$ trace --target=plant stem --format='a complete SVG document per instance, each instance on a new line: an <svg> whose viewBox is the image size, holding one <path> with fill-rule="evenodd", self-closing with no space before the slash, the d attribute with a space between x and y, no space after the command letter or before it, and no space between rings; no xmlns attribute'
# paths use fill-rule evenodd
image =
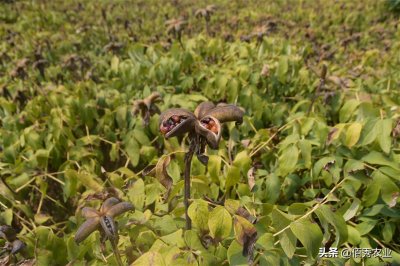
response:
<svg viewBox="0 0 400 266"><path fill-rule="evenodd" d="M117 262L119 266L123 266L124 265L121 258L117 245L116 241L110 239L111 244L112 248L113 251Z"/></svg>
<svg viewBox="0 0 400 266"><path fill-rule="evenodd" d="M185 160L184 158L185 163L184 176L184 202L185 212L186 226L186 230L190 230L191 228L191 221L189 216L188 215L189 202L190 194L190 177L191 163L195 149L196 145L194 140L193 139L190 143L189 150L185 155Z"/></svg>

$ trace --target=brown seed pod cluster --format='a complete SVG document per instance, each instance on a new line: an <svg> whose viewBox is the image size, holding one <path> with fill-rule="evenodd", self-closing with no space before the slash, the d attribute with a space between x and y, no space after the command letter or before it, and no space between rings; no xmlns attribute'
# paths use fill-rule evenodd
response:
<svg viewBox="0 0 400 266"><path fill-rule="evenodd" d="M174 108L164 111L160 116L159 128L161 133L167 138L178 136L189 133L189 140L196 142L196 155L204 154L205 146L207 144L213 149L219 148L218 147L221 136L221 124L225 122L234 121L241 124L244 113L238 106L227 104L220 104L216 105L211 102L204 102L199 104L193 113L187 110L179 108Z"/></svg>

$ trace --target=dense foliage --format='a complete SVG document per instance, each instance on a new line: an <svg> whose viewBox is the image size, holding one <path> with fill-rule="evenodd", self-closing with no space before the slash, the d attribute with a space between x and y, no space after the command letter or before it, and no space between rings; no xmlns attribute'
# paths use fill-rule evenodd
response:
<svg viewBox="0 0 400 266"><path fill-rule="evenodd" d="M101 265L117 263L111 244L101 242L99 230L94 232L78 245L74 241L75 234L85 220L81 211L83 207L99 208L107 198L114 197L133 204L134 208L115 219L119 229L118 249L123 262L135 265L299 265L303 263L327 265L378 265L382 261L400 264L400 214L399 210L400 162L400 36L399 19L381 1L303 1L293 0L271 1L213 1L176 0L104 1L4 1L0 3L0 208L0 224L11 226L25 245L24 252L12 257L1 256L2 262L9 260L41 265ZM238 105L246 112L241 126L226 122L218 150L206 149L209 160L206 167L195 157L192 162L190 215L193 225L193 230L185 230L183 187L184 154L188 146L187 137L164 139L159 132L159 116L156 111L176 107L192 110L203 101L224 102ZM318 258L318 250L324 247L390 248L392 258ZM156 103L151 116L135 111L138 101L158 91L163 101ZM6 245L7 239L0 239L0 246Z"/></svg>

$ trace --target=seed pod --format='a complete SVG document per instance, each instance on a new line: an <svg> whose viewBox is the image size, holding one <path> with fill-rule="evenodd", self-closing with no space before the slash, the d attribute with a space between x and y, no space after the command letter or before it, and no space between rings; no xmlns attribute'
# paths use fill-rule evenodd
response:
<svg viewBox="0 0 400 266"><path fill-rule="evenodd" d="M108 239L116 239L118 236L118 230L116 225L112 217L108 216L102 216L100 220L100 223Z"/></svg>
<svg viewBox="0 0 400 266"><path fill-rule="evenodd" d="M96 210L92 208L88 207L84 207L82 210L82 215L87 219L96 217L100 216L100 213Z"/></svg>
<svg viewBox="0 0 400 266"><path fill-rule="evenodd" d="M214 108L208 112L207 111L207 116L211 116L215 118L221 123L233 121L235 121L239 124L243 122L243 118L244 112L238 107L234 105L222 104Z"/></svg>
<svg viewBox="0 0 400 266"><path fill-rule="evenodd" d="M169 109L161 114L160 117L159 127L161 132L164 134L167 139L171 137L179 136L191 131L193 129L193 125L196 119L192 113L184 109L175 108Z"/></svg>
<svg viewBox="0 0 400 266"><path fill-rule="evenodd" d="M123 213L134 209L134 207L131 203L127 202L121 202L113 206L107 211L107 215L114 218L115 217Z"/></svg>
<svg viewBox="0 0 400 266"><path fill-rule="evenodd" d="M202 102L202 103L198 105L194 112L194 114L197 118L198 119L202 119L211 109L215 108L215 107L214 103L210 102Z"/></svg>
<svg viewBox="0 0 400 266"><path fill-rule="evenodd" d="M98 229L99 223L99 217L94 217L96 218L91 218L85 221L79 228L74 238L75 242L78 244L84 240L93 232L97 229Z"/></svg>
<svg viewBox="0 0 400 266"><path fill-rule="evenodd" d="M103 203L100 209L100 212L103 214L107 212L107 211L111 209L111 207L115 205L120 202L117 198L113 197L109 197L111 198L106 199Z"/></svg>
<svg viewBox="0 0 400 266"><path fill-rule="evenodd" d="M206 140L209 146L213 149L217 149L221 136L221 126L218 120L215 118L211 116L207 116L201 120L196 122L196 133L204 137L205 137ZM213 120L214 125L210 128L209 125ZM209 129L214 129L212 130Z"/></svg>

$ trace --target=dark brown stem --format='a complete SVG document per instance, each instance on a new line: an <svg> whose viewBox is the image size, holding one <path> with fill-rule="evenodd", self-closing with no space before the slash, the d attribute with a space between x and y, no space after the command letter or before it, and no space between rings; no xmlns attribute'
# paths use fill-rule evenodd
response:
<svg viewBox="0 0 400 266"><path fill-rule="evenodd" d="M191 220L189 216L188 215L189 202L190 194L190 178L191 164L193 156L196 146L196 142L193 138L190 143L189 150L185 155L185 159L184 180L184 202L185 212L186 226L186 230L191 230Z"/></svg>
<svg viewBox="0 0 400 266"><path fill-rule="evenodd" d="M124 265L121 258L118 248L117 241L115 240L110 239L111 244L112 248L113 251L118 265L121 266L123 266Z"/></svg>

